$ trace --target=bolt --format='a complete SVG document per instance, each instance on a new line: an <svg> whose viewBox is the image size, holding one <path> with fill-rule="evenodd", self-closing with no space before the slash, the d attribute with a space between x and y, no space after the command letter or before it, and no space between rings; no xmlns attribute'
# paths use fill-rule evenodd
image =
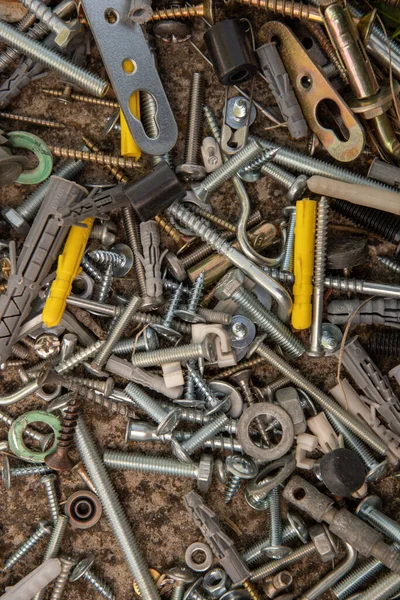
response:
<svg viewBox="0 0 400 600"><path fill-rule="evenodd" d="M183 345L171 348L161 349L146 353L140 353L132 355L132 365L135 367L142 367L155 366L177 362L181 362L202 357L209 361L215 360L216 356L216 352L214 339L212 335L207 335L201 343Z"/></svg>
<svg viewBox="0 0 400 600"><path fill-rule="evenodd" d="M386 450L385 444L367 427L362 424L359 419L352 416L339 406L336 402L310 382L301 374L299 373L281 357L263 344L259 337L252 345L247 356L250 357L255 352L267 360L267 362L278 369L281 373L289 378L294 384L302 389L306 392L321 405L323 409L331 413L336 417L352 431L380 454L385 454Z"/></svg>
<svg viewBox="0 0 400 600"><path fill-rule="evenodd" d="M304 194L307 189L307 176L303 174L296 176L277 165L270 162L267 162L260 167L260 173L265 176L271 177L274 181L283 186L286 191L285 196L289 202L293 202L303 197ZM238 175L243 175L244 180L250 173L244 170Z"/></svg>
<svg viewBox="0 0 400 600"><path fill-rule="evenodd" d="M400 273L400 263L399 263L395 260L388 257L377 256L376 259L377 257L378 262L379 262L385 266L390 270L396 273Z"/></svg>
<svg viewBox="0 0 400 600"><path fill-rule="evenodd" d="M91 368L101 374L101 369L107 361L112 352L113 347L119 340L130 322L132 315L136 313L142 304L142 300L137 296L133 296L131 300L119 317L114 327L110 332L104 345L91 364Z"/></svg>
<svg viewBox="0 0 400 600"><path fill-rule="evenodd" d="M257 568L251 572L249 580L252 581L257 581L268 577L288 566L297 562L317 552L313 541L311 541L282 558L275 560L273 560Z"/></svg>
<svg viewBox="0 0 400 600"><path fill-rule="evenodd" d="M289 547L282 545L282 525L280 507L280 500L279 487L277 486L268 494L270 511L270 534L271 546L265 549L265 554L270 557L275 559L279 559L285 556L291 552Z"/></svg>
<svg viewBox="0 0 400 600"><path fill-rule="evenodd" d="M362 500L357 507L356 514L362 519L380 531L386 536L398 543L400 543L400 524L395 521L383 513L379 510L382 506L382 502L380 498L374 495L370 495Z"/></svg>
<svg viewBox="0 0 400 600"><path fill-rule="evenodd" d="M0 72L2 72L14 62L14 60L18 59L18 53L12 48L8 48L0 54ZM35 22L36 17L29 12L18 22L16 29L21 32L25 32L30 29Z"/></svg>
<svg viewBox="0 0 400 600"><path fill-rule="evenodd" d="M68 582L69 577L72 567L76 565L76 560L66 557L60 557L61 569L60 573L57 577L55 581L54 586L49 600L61 600L64 593L65 588Z"/></svg>
<svg viewBox="0 0 400 600"><path fill-rule="evenodd" d="M71 99L75 101L81 101L85 103L94 104L114 108L119 108L119 103L116 101L111 99L97 98L89 96L79 93L71 92ZM49 88L42 88L41 91L47 95L58 98L62 96L63 92L62 90L57 90Z"/></svg>
<svg viewBox="0 0 400 600"><path fill-rule="evenodd" d="M168 569L166 576L171 579L175 582L174 589L170 600L183 600L185 586L191 584L196 580L196 576L193 572L186 568L177 568Z"/></svg>
<svg viewBox="0 0 400 600"><path fill-rule="evenodd" d="M61 422L61 429L58 437L56 450L52 453L46 456L45 463L54 470L59 471L70 471L74 465L69 456L68 452L72 444L77 421L80 409L81 400L78 395L75 395L74 399L70 402L63 414Z"/></svg>
<svg viewBox="0 0 400 600"><path fill-rule="evenodd" d="M389 598L393 598L396 593L400 591L400 576L394 573L390 573L383 576L375 583L370 585L367 590L363 592L358 596L358 600L385 600Z"/></svg>
<svg viewBox="0 0 400 600"><path fill-rule="evenodd" d="M76 160L80 160L97 164L103 166L109 166L125 168L134 168L139 166L139 163L131 158L119 157L97 152L91 152L83 150L78 150L56 146L48 145L53 155L62 158L66 158ZM2 33L0 27L0 39L2 39Z"/></svg>
<svg viewBox="0 0 400 600"><path fill-rule="evenodd" d="M56 523L58 517L60 513L59 506L55 484L57 477L54 473L50 473L43 476L40 481L44 484L50 510L51 518L53 523Z"/></svg>
<svg viewBox="0 0 400 600"><path fill-rule="evenodd" d="M215 289L215 295L218 300L222 300L231 299L240 306L246 316L250 317L262 330L267 332L268 336L280 346L289 356L297 358L301 356L305 350L301 343L284 324L255 297L252 293L247 291L244 287L244 276L239 270L230 271L220 280Z"/></svg>
<svg viewBox="0 0 400 600"><path fill-rule="evenodd" d="M284 210L285 214L289 217L287 229L287 236L284 256L282 262L281 271L293 273L294 249L294 236L296 220L296 207L287 206Z"/></svg>
<svg viewBox="0 0 400 600"><path fill-rule="evenodd" d="M90 433L80 416L76 431L76 441L79 452L87 470L97 490L104 512L124 554L132 575L137 582L142 597L148 600L160 600L159 596L132 531L130 523L113 486Z"/></svg>
<svg viewBox="0 0 400 600"><path fill-rule="evenodd" d="M172 297L170 302L166 313L163 319L161 324L155 324L152 326L155 331L163 336L167 337L172 337L176 339L181 339L181 334L172 327L173 318L177 312L177 308L180 302L183 291L183 286L181 283L177 288Z"/></svg>
<svg viewBox="0 0 400 600"><path fill-rule="evenodd" d="M94 555L88 555L87 557L78 562L70 576L69 579L70 582L74 582L82 577L92 585L102 596L108 600L115 600L115 596L108 585L97 577L91 569L94 562Z"/></svg>
<svg viewBox="0 0 400 600"><path fill-rule="evenodd" d="M123 277L131 270L133 263L133 254L131 248L125 244L118 244L110 250L95 250L89 253L89 257L97 263L101 265L112 265L114 276L119 277Z"/></svg>
<svg viewBox="0 0 400 600"><path fill-rule="evenodd" d="M204 89L204 73L194 72L191 79L187 124L187 128L184 163L176 168L176 172L191 180L203 179L206 175L206 171L204 167L199 164L200 142L205 90Z"/></svg>
<svg viewBox="0 0 400 600"><path fill-rule="evenodd" d="M203 293L205 272L203 271L196 280L193 286L189 296L187 308L178 310L174 313L180 318L190 323L199 323L204 322L204 318L198 313L198 308L200 304L201 298Z"/></svg>
<svg viewBox="0 0 400 600"><path fill-rule="evenodd" d="M61 48L65 49L74 37L80 34L83 30L79 21L75 21L71 24L66 23L51 10L45 3L40 0L21 0L21 3L33 14L53 32L56 34L55 43Z"/></svg>
<svg viewBox="0 0 400 600"><path fill-rule="evenodd" d="M230 381L235 385L239 387L243 395L243 397L248 406L252 406L256 401L254 394L250 386L251 373L251 369L244 369L238 372L237 372L230 377ZM270 442L268 435L265 430L265 427L262 420L258 417L255 420L256 425L261 438L266 445L269 446Z"/></svg>
<svg viewBox="0 0 400 600"><path fill-rule="evenodd" d="M209 244L220 254L225 256L237 267L242 270L245 274L271 294L278 304L278 316L283 322L287 321L290 315L292 306L292 300L290 296L282 286L276 284L269 276L265 276L263 270L231 245L222 235L215 231L213 227L201 218L194 215L190 209L185 208L183 204L175 203L168 209L172 215L177 219L181 221L188 227L197 233L198 237ZM227 166L229 162L233 160L246 150L247 146L221 167L222 168ZM217 170L211 175L216 175ZM201 183L203 184L209 177Z"/></svg>
<svg viewBox="0 0 400 600"><path fill-rule="evenodd" d="M321 23L323 22L322 16L318 9L311 6L302 4L302 2L297 2L294 0L285 0L281 1L275 0L234 0L234 2L243 6L250 6L259 10L270 12L274 14L278 14L284 17L295 18L305 21L311 21Z"/></svg>
<svg viewBox="0 0 400 600"><path fill-rule="evenodd" d="M208 440L213 437L223 429L229 420L226 414L222 413L214 418L204 425L189 438L182 443L182 445L179 441L172 437L171 444L173 453L177 458L183 462L191 462L190 455L200 448Z"/></svg>
<svg viewBox="0 0 400 600"><path fill-rule="evenodd" d="M113 347L112 352L114 354L125 354L132 353L134 350L139 351L149 351L156 350L159 346L158 338L157 335L153 329L149 327L147 327L139 338L129 338L121 340Z"/></svg>
<svg viewBox="0 0 400 600"><path fill-rule="evenodd" d="M2 21L0 24L0 39L8 44L23 54L29 56L32 60L37 61L50 69L55 71L72 84L93 94L100 97L105 96L110 85L105 81L74 64L64 57L46 47L35 40L31 39L23 33L19 32L13 27Z"/></svg>
<svg viewBox="0 0 400 600"><path fill-rule="evenodd" d="M141 387L133 383L129 383L125 389L126 394L134 401L134 403L150 416L158 425L157 432L158 434L171 432L176 426L178 422L180 414L180 409L174 409L172 410L163 408L160 404L143 391Z"/></svg>
<svg viewBox="0 0 400 600"><path fill-rule="evenodd" d="M328 228L328 200L323 195L318 203L315 242L314 274L313 283L313 298L312 302L313 312L311 330L311 341L309 355L316 357L320 356L324 353L321 347L322 325L324 297L324 284L325 270Z"/></svg>
<svg viewBox="0 0 400 600"><path fill-rule="evenodd" d="M51 532L51 526L47 524L45 520L43 519L38 522L40 523L32 535L28 537L10 557L6 559L2 569L3 572L9 570L23 558L45 535L49 535Z"/></svg>
<svg viewBox="0 0 400 600"><path fill-rule="evenodd" d="M142 250L140 238L139 224L139 220L136 214L131 207L123 207L122 210L123 221L129 245L133 253L134 269L139 289L140 296L143 298L147 298L146 280L145 275L144 267L139 257L141 256Z"/></svg>
<svg viewBox="0 0 400 600"><path fill-rule="evenodd" d="M224 503L228 504L238 492L242 481L253 479L258 474L258 469L255 463L249 458L242 456L228 456L225 463L226 468L230 475L225 494Z"/></svg>

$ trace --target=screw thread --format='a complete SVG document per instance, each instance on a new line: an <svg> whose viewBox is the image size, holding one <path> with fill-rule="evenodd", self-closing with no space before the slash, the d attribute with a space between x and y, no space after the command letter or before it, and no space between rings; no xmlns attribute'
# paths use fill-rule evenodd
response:
<svg viewBox="0 0 400 600"><path fill-rule="evenodd" d="M400 525L389 517L376 509L371 507L367 507L366 509L360 511L359 516L365 521L376 528L380 531L386 536L396 542L400 544Z"/></svg>
<svg viewBox="0 0 400 600"><path fill-rule="evenodd" d="M243 584L244 589L246 590L251 600L261 600L261 597L258 592L250 581L245 581Z"/></svg>
<svg viewBox="0 0 400 600"><path fill-rule="evenodd" d="M203 3L198 5L182 7L173 7L154 11L150 21L157 21L173 19L183 19L199 17L204 17L204 7Z"/></svg>
<svg viewBox="0 0 400 600"><path fill-rule="evenodd" d="M89 400L93 400L97 404L105 408L114 414L119 415L127 419L130 418L137 418L135 411L128 405L121 402L117 401L107 398L100 394L96 394Z"/></svg>
<svg viewBox="0 0 400 600"><path fill-rule="evenodd" d="M116 101L103 98L99 98L88 96L84 94L72 92L71 99L76 101L80 101L86 103L104 106L112 108L119 108L119 103ZM64 91L47 88L42 88L42 92L47 95L54 97L62 97Z"/></svg>
<svg viewBox="0 0 400 600"><path fill-rule="evenodd" d="M331 413L327 412L326 415L333 428L338 434L342 434L346 445L357 454L370 469L377 466L378 464L369 448L351 432L335 417Z"/></svg>
<svg viewBox="0 0 400 600"><path fill-rule="evenodd" d="M42 482L44 485L50 511L52 522L56 523L60 513L59 506L55 484L55 480L53 476L49 478L43 478Z"/></svg>
<svg viewBox="0 0 400 600"><path fill-rule="evenodd" d="M290 215L287 230L287 235L285 251L281 269L284 272L293 272L294 256L294 245L295 231L296 217L296 213L294 210Z"/></svg>
<svg viewBox="0 0 400 600"><path fill-rule="evenodd" d="M140 351L145 350L144 342L142 338L137 339L135 338L128 338L119 341L114 345L112 349L112 353L118 355L131 353L135 348Z"/></svg>
<svg viewBox="0 0 400 600"><path fill-rule="evenodd" d="M3 118L12 120L16 121L29 123L54 129L64 129L65 125L59 122L54 121L41 118L33 117L26 116L12 113L4 112L0 112L0 117Z"/></svg>
<svg viewBox="0 0 400 600"><path fill-rule="evenodd" d="M157 117L157 105L153 96L149 93L143 91L140 94L140 114L144 129L147 135L151 138L156 138L158 135L158 129L156 115ZM172 150L160 156L152 156L152 164L154 165L158 164L161 160L165 160L172 170L174 168Z"/></svg>
<svg viewBox="0 0 400 600"><path fill-rule="evenodd" d="M214 404L219 402L218 398L210 387L202 378L198 372L194 369L189 362L187 365L187 370L190 375L190 377L199 391L200 391L206 403L207 404L215 405Z"/></svg>
<svg viewBox="0 0 400 600"><path fill-rule="evenodd" d="M197 450L209 439L213 437L223 429L229 420L226 414L221 414L216 417L206 424L191 436L189 439L182 443L182 447L189 455L193 453Z"/></svg>
<svg viewBox="0 0 400 600"><path fill-rule="evenodd" d="M267 332L269 337L275 342L290 356L297 358L301 356L305 350L301 342L293 334L284 323L283 323L270 311L262 305L254 295L242 288L233 294L232 298L239 304L247 316L253 319L263 331Z"/></svg>
<svg viewBox="0 0 400 600"><path fill-rule="evenodd" d="M60 559L61 565L61 569L60 573L56 579L51 593L50 600L61 600L64 593L65 588L68 582L69 575L73 565L75 564L75 561L62 557Z"/></svg>
<svg viewBox="0 0 400 600"><path fill-rule="evenodd" d="M107 380L103 381L85 377L80 377L77 376L73 377L68 377L64 379L72 383L81 385L97 391L104 394L108 391L109 384Z"/></svg>
<svg viewBox="0 0 400 600"><path fill-rule="evenodd" d="M180 421L186 422L203 425L203 424L208 423L212 420L212 415L207 415L202 411L195 409L181 407L180 410ZM237 431L237 421L234 419L229 419L223 429L225 431L232 435L236 435ZM169 405L166 405L166 408L169 408Z"/></svg>
<svg viewBox="0 0 400 600"><path fill-rule="evenodd" d="M157 315L153 315L148 313L139 312L132 316L132 321L137 323L146 324L163 324L163 318ZM172 322L172 327L177 331L184 334L191 334L191 327L189 324L180 322L176 320Z"/></svg>
<svg viewBox="0 0 400 600"><path fill-rule="evenodd" d="M90 569L83 575L85 580L89 582L102 596L108 600L115 600L115 596L110 587L103 581Z"/></svg>
<svg viewBox="0 0 400 600"><path fill-rule="evenodd" d="M155 215L154 219L157 223L161 229L163 231L169 236L171 237L174 242L178 245L182 245L183 239L183 234L176 229L166 218L160 215Z"/></svg>
<svg viewBox="0 0 400 600"><path fill-rule="evenodd" d="M272 545L271 542L270 537L266 537L250 546L242 555L245 562L251 565L264 556L265 556L265 548ZM289 524L283 527L282 534L282 542L287 543L297 538L297 534L296 529Z"/></svg>
<svg viewBox="0 0 400 600"><path fill-rule="evenodd" d="M137 385L138 384L130 383L125 387L125 393L133 400L135 404L150 416L155 422L159 423L168 415L168 410L162 407L158 402L154 400Z"/></svg>
<svg viewBox="0 0 400 600"><path fill-rule="evenodd" d="M184 398L191 401L195 400L195 382L190 372L187 368L184 373ZM187 364L193 368L195 367L196 361L191 359Z"/></svg>
<svg viewBox="0 0 400 600"><path fill-rule="evenodd" d="M282 270L276 268L270 267L263 267L263 270L274 279L282 283L289 284L287 285L292 285L294 282L294 278L293 273L285 272Z"/></svg>
<svg viewBox="0 0 400 600"><path fill-rule="evenodd" d="M184 594L184 584L176 582L171 596L171 600L183 600Z"/></svg>
<svg viewBox="0 0 400 600"><path fill-rule="evenodd" d="M221 234L215 230L213 228L208 222L194 214L189 208L185 208L184 204L174 203L169 209L172 215L193 231L196 231L198 237L199 237L211 247L221 254L226 254L229 250L231 246Z"/></svg>
<svg viewBox="0 0 400 600"><path fill-rule="evenodd" d="M125 172L121 169L115 166L110 166L112 165L105 164L105 169L109 171L118 182L127 183L129 182L129 178ZM93 141L86 136L81 136L84 142L86 147L83 147L82 150L86 150L88 149L95 153L101 153L100 147L96 145Z"/></svg>
<svg viewBox="0 0 400 600"><path fill-rule="evenodd" d="M84 255L81 261L81 265L83 269L87 274L91 276L96 283L102 283L104 279L104 273L101 273L101 272L90 260L86 255Z"/></svg>
<svg viewBox="0 0 400 600"><path fill-rule="evenodd" d="M175 313L179 305L183 291L183 284L180 284L174 293L168 306L168 308L163 320L163 325L167 327L171 327Z"/></svg>
<svg viewBox="0 0 400 600"><path fill-rule="evenodd" d="M105 465L110 468L117 469L131 470L146 473L155 473L161 475L166 475L178 477L184 477L196 479L198 472L198 466L192 464L184 463L172 458L165 458L157 456L148 456L143 454L108 450L106 450L103 457Z"/></svg>
<svg viewBox="0 0 400 600"><path fill-rule="evenodd" d="M113 283L113 268L111 264L109 264L101 275L101 281L99 282L99 286L96 291L95 298L98 302L103 303L107 302L111 292Z"/></svg>
<svg viewBox="0 0 400 600"><path fill-rule="evenodd" d="M11 468L10 471L10 475L13 477L22 477L36 475L43 475L47 474L52 473L52 469L44 465L34 465L30 466Z"/></svg>
<svg viewBox="0 0 400 600"><path fill-rule="evenodd" d="M282 541L282 533L280 507L280 499L279 488L277 487L270 492L269 496L270 518L270 537L272 546L277 546L281 545Z"/></svg>
<svg viewBox="0 0 400 600"><path fill-rule="evenodd" d="M295 550L290 554L280 559L274 560L262 565L251 572L250 581L257 581L267 577L281 570L285 567L290 565L307 557L316 552L315 546L313 542L311 542Z"/></svg>
<svg viewBox="0 0 400 600"><path fill-rule="evenodd" d="M0 72L3 72L7 67L11 65L13 61L17 59L19 55L13 48L7 48L4 52L0 54ZM18 23L16 29L21 32L25 32L35 23L36 17L32 13L28 12Z"/></svg>
<svg viewBox="0 0 400 600"><path fill-rule="evenodd" d="M45 553L44 560L57 557L64 537L69 520L67 516L62 514L59 514L53 528L47 548Z"/></svg>
<svg viewBox="0 0 400 600"><path fill-rule="evenodd" d="M193 205L191 208L195 214L206 219L212 223L220 227L221 228L226 230L231 233L236 234L236 227L224 219L213 214L204 209L199 206Z"/></svg>
<svg viewBox="0 0 400 600"><path fill-rule="evenodd" d="M335 49L329 38L326 34L323 28L318 24L314 22L309 21L306 26L315 38L320 46L327 56L330 62L337 72L341 78L344 83L348 84L348 78L346 72L337 56Z"/></svg>
<svg viewBox="0 0 400 600"><path fill-rule="evenodd" d="M103 166L108 166L126 168L134 168L139 166L139 163L130 158L120 157L99 153L60 147L61 146L49 146L50 149L54 156L94 163ZM1 38L1 27L0 29L0 40Z"/></svg>
<svg viewBox="0 0 400 600"><path fill-rule="evenodd" d="M57 32L62 28L66 27L66 25L45 3L40 0L20 0L23 5L34 15L51 30Z"/></svg>
<svg viewBox="0 0 400 600"><path fill-rule="evenodd" d="M192 358L195 359L200 357L204 357L204 348L202 344L198 343L199 344L189 344L183 345L173 348L169 348L151 351L152 352L134 354L132 357L132 365L135 367L141 367L156 366L176 362L182 362Z"/></svg>
<svg viewBox="0 0 400 600"><path fill-rule="evenodd" d="M394 573L389 573L381 578L375 583L369 586L368 590L365 591L360 595L358 600L385 600L391 598L394 594L400 590L400 576Z"/></svg>
<svg viewBox="0 0 400 600"><path fill-rule="evenodd" d="M104 344L106 342L103 340L98 340L92 345L82 349L77 352L70 358L58 364L55 368L56 373L60 375L70 370L79 364L83 362L92 355L97 353Z"/></svg>
<svg viewBox="0 0 400 600"><path fill-rule="evenodd" d="M27 359L30 353L29 349L21 343L18 342L12 345L12 354L18 358L23 359Z"/></svg>
<svg viewBox="0 0 400 600"><path fill-rule="evenodd" d="M59 433L57 446L60 448L70 448L73 442L74 435L80 410L81 400L80 396L76 396L68 405L66 409L63 414L61 422L61 428Z"/></svg>
<svg viewBox="0 0 400 600"><path fill-rule="evenodd" d="M127 237L128 243L133 252L134 258L134 270L136 275L140 296L143 297L147 296L146 281L144 267L139 257L141 255L142 251L139 228L139 220L136 214L131 207L123 207L122 212L124 225Z"/></svg>
<svg viewBox="0 0 400 600"><path fill-rule="evenodd" d="M395 356L400 354L400 333L396 332L392 333L387 333L373 332L369 339L367 343L368 351L373 354L377 356Z"/></svg>
<svg viewBox="0 0 400 600"><path fill-rule="evenodd" d="M196 312L198 308L203 294L204 284L205 273L203 270L194 283L189 297L188 304L188 311Z"/></svg>
<svg viewBox="0 0 400 600"><path fill-rule="evenodd" d="M392 243L397 244L400 239L400 219L393 214L375 209L349 203L343 200L333 199L330 204L332 209L348 219L372 232L377 234L384 239Z"/></svg>
<svg viewBox="0 0 400 600"><path fill-rule="evenodd" d="M77 446L87 470L97 490L105 514L125 556L131 572L137 583L142 596L148 600L161 600L156 590L147 566L134 536L128 519L123 509L118 496L110 480L97 448L81 417L77 424L76 437Z"/></svg>
<svg viewBox="0 0 400 600"><path fill-rule="evenodd" d="M370 558L360 565L352 569L351 572L342 579L335 585L331 589L338 600L344 600L351 594L357 590L365 584L370 582L377 575L384 570L385 566L381 562L374 558Z"/></svg>
<svg viewBox="0 0 400 600"><path fill-rule="evenodd" d="M286 171L279 166L273 163L269 162L264 164L261 168L261 172L263 175L270 176L273 180L282 185L285 189L289 189L296 179L296 176Z"/></svg>
<svg viewBox="0 0 400 600"><path fill-rule="evenodd" d="M187 121L187 128L184 158L185 163L192 164L198 164L200 148L200 142L202 127L202 116L205 96L204 77L203 73L194 72L191 79L188 114ZM189 7L185 10L190 11ZM185 9L177 9L179 11Z"/></svg>
<svg viewBox="0 0 400 600"><path fill-rule="evenodd" d="M318 210L316 228L315 255L314 266L314 277L313 281L314 285L314 289L317 288L323 289L324 283L326 256L328 220L328 202L326 197L322 197L318 203Z"/></svg>
<svg viewBox="0 0 400 600"><path fill-rule="evenodd" d="M264 10L275 14L279 14L284 17L297 18L301 20L319 22L323 21L318 9L293 0L235 0L236 3L245 6L250 6L259 10Z"/></svg>
<svg viewBox="0 0 400 600"><path fill-rule="evenodd" d="M244 362L242 362L236 366L223 370L218 373L218 379L226 379L239 372L244 369L252 368L258 366L265 364L266 360L261 357L256 357ZM208 376L207 379L214 379L214 376Z"/></svg>
<svg viewBox="0 0 400 600"><path fill-rule="evenodd" d="M385 266L390 270L396 273L400 273L400 263L394 260L387 257L378 256L376 257L379 262Z"/></svg>
<svg viewBox="0 0 400 600"><path fill-rule="evenodd" d="M198 314L204 318L205 318L206 322L211 323L226 325L230 325L232 321L232 316L226 312L218 311L201 307L198 310Z"/></svg>
<svg viewBox="0 0 400 600"><path fill-rule="evenodd" d="M114 267L124 267L126 260L125 256L119 254L115 252L104 250L95 250L89 253L89 257L97 263L101 265L110 265Z"/></svg>
<svg viewBox="0 0 400 600"><path fill-rule="evenodd" d="M242 479L239 477L235 476L231 474L229 479L227 485L225 493L224 502L226 504L228 504L238 492L239 491Z"/></svg>
<svg viewBox="0 0 400 600"><path fill-rule="evenodd" d="M6 571L10 569L22 559L24 555L28 553L44 536L50 532L47 527L41 524L34 532L34 533L25 540L21 545L5 562L2 570Z"/></svg>
<svg viewBox="0 0 400 600"><path fill-rule="evenodd" d="M91 74L62 56L17 30L5 22L1 22L0 27L0 39L9 44L20 52L39 62L45 66L57 72L73 84L99 97L103 96L108 90L109 84L95 75Z"/></svg>

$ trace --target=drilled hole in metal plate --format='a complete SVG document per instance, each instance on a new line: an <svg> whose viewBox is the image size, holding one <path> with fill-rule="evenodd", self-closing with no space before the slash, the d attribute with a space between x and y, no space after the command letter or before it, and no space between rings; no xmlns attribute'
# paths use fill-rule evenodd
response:
<svg viewBox="0 0 400 600"><path fill-rule="evenodd" d="M333 131L338 139L342 142L348 141L350 137L349 131L345 124L344 124L339 106L332 99L323 99L317 105L315 113L318 123L324 128Z"/></svg>
<svg viewBox="0 0 400 600"><path fill-rule="evenodd" d="M111 8L107 8L104 13L104 17L107 23L114 25L115 24L119 21L119 15L117 11Z"/></svg>
<svg viewBox="0 0 400 600"><path fill-rule="evenodd" d="M304 488L303 488L300 487L293 490L293 496L295 500L300 501L304 499L306 495L306 492Z"/></svg>
<svg viewBox="0 0 400 600"><path fill-rule="evenodd" d="M307 90L311 89L312 85L312 79L310 76L306 75L305 75L301 77L300 82L301 87L305 90Z"/></svg>
<svg viewBox="0 0 400 600"><path fill-rule="evenodd" d="M306 37L301 40L303 47L307 50L311 49L313 47L314 43L313 39L309 37Z"/></svg>
<svg viewBox="0 0 400 600"><path fill-rule="evenodd" d="M129 75L130 75L134 74L137 68L136 62L133 59L129 58L125 58L122 62L122 68L125 73Z"/></svg>

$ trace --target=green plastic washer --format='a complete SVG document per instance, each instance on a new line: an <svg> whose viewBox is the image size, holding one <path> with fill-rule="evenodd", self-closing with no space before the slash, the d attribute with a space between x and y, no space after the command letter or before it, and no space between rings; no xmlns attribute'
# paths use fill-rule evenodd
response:
<svg viewBox="0 0 400 600"><path fill-rule="evenodd" d="M54 415L41 410L36 410L25 413L17 418L16 418L9 429L8 438L9 448L15 455L28 462L44 462L47 455L55 451L57 446L57 442L61 428L60 420ZM25 444L23 439L24 429L33 422L37 422L44 423L50 426L54 433L55 438L52 446L44 451L38 451L33 449L29 449Z"/></svg>
<svg viewBox="0 0 400 600"><path fill-rule="evenodd" d="M30 133L22 131L17 131L6 134L10 145L14 148L24 148L34 153L39 162L38 166L34 169L26 170L23 171L16 181L16 183L25 184L37 184L42 182L50 176L53 168L53 158L50 150L46 143L39 137Z"/></svg>

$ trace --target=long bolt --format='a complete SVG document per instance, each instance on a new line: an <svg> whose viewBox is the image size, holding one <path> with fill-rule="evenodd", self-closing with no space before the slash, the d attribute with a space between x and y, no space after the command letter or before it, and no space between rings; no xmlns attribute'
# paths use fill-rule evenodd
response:
<svg viewBox="0 0 400 600"><path fill-rule="evenodd" d="M53 528L44 557L44 562L49 559L57 557L60 550L63 539L65 534L69 519L66 515L62 515L60 514L57 518L57 520ZM46 593L46 589L44 588L34 596L33 600L42 600Z"/></svg>
<svg viewBox="0 0 400 600"><path fill-rule="evenodd" d="M109 450L105 450L103 457L105 466L112 469L117 469L130 470L145 473L151 473L175 477L179 477L197 479L199 474L199 465L194 463L190 464L181 462L173 458L167 458L147 455L136 452L128 452Z"/></svg>
<svg viewBox="0 0 400 600"><path fill-rule="evenodd" d="M366 426L358 419L352 416L339 406L336 402L310 382L300 373L287 363L283 358L279 356L264 344L256 342L253 347L259 355L266 359L269 363L280 371L282 375L287 376L291 381L304 390L321 405L323 409L329 411L348 427L352 431L380 454L384 455L387 449L384 443Z"/></svg>
<svg viewBox="0 0 400 600"><path fill-rule="evenodd" d="M134 403L153 419L157 424L162 422L169 416L169 411L162 407L159 402L153 400L139 385L130 382L125 389L125 393L132 399Z"/></svg>
<svg viewBox="0 0 400 600"><path fill-rule="evenodd" d="M50 69L55 71L68 81L80 88L85 90L94 95L100 97L104 96L107 92L109 85L106 81L74 64L67 59L27 36L6 23L3 20L0 24L0 39L13 47L20 52L27 55L33 60L37 61Z"/></svg>
<svg viewBox="0 0 400 600"><path fill-rule="evenodd" d="M242 555L242 556L246 563L251 564L256 562L261 558L265 557L265 549L272 545L270 537L266 537L249 547ZM282 532L282 543L287 543L291 541L296 539L298 535L297 529L291 524L288 524L283 527Z"/></svg>
<svg viewBox="0 0 400 600"><path fill-rule="evenodd" d="M131 362L134 367L143 367L156 366L176 362L181 362L202 357L208 360L212 360L214 355L214 348L210 339L206 338L203 342L199 343L182 345L181 346L157 350L145 353L138 353L133 355Z"/></svg>
<svg viewBox="0 0 400 600"><path fill-rule="evenodd" d="M76 440L78 449L88 472L97 490L104 512L124 554L131 572L138 585L142 597L148 600L161 600L138 545L133 534L131 526L110 479L94 441L81 417L76 428Z"/></svg>
<svg viewBox="0 0 400 600"><path fill-rule="evenodd" d="M51 533L51 528L43 519L39 521L39 525L32 535L28 537L14 553L5 561L2 571L7 571L20 561L43 537Z"/></svg>
<svg viewBox="0 0 400 600"><path fill-rule="evenodd" d="M358 516L365 521L383 533L398 544L400 543L400 524L395 521L374 507L374 504L363 501L357 512Z"/></svg>
<svg viewBox="0 0 400 600"><path fill-rule="evenodd" d="M124 207L122 210L123 221L126 233L128 243L133 253L134 259L134 270L136 277L139 290L139 295L143 298L147 296L146 280L145 275L144 266L140 259L142 252L139 227L140 223L138 217L131 207Z"/></svg>
<svg viewBox="0 0 400 600"><path fill-rule="evenodd" d="M202 114L205 94L204 85L204 77L203 73L196 72L192 75L190 88L186 138L184 158L184 163L177 168L176 172L190 179L198 180L205 177L206 171L204 167L199 164L200 143L202 124Z"/></svg>
<svg viewBox="0 0 400 600"><path fill-rule="evenodd" d="M289 218L287 228L287 234L285 250L284 257L282 262L281 271L286 272L293 272L294 252L294 236L296 220L296 207L287 207L290 208L289 213Z"/></svg>
<svg viewBox="0 0 400 600"><path fill-rule="evenodd" d="M389 573L382 577L375 583L369 586L367 590L360 594L357 600L386 600L393 597L393 595L400 591L400 575L393 573Z"/></svg>
<svg viewBox="0 0 400 600"><path fill-rule="evenodd" d="M208 440L212 438L223 429L229 420L226 414L218 415L208 423L204 425L189 438L182 443L181 446L185 453L190 456L192 454L201 447ZM173 449L174 451L174 444Z"/></svg>
<svg viewBox="0 0 400 600"><path fill-rule="evenodd" d="M126 168L134 168L140 166L138 162L130 158L107 155L109 154L91 152L49 145L49 147L53 155L62 158L66 158L76 160L80 160L104 166L110 166ZM0 40L1 38L1 26L0 28Z"/></svg>
<svg viewBox="0 0 400 600"><path fill-rule="evenodd" d="M76 560L66 557L60 557L61 569L60 573L56 579L54 585L50 598L50 600L61 600L64 594L65 588L68 582L69 575L73 566L76 564Z"/></svg>
<svg viewBox="0 0 400 600"><path fill-rule="evenodd" d="M19 55L13 48L8 48L0 54L0 72L2 72L16 60L17 60ZM29 12L17 23L17 30L21 32L26 32L35 23L36 17Z"/></svg>
<svg viewBox="0 0 400 600"><path fill-rule="evenodd" d="M311 21L320 23L324 22L322 16L318 9L295 1L296 0L235 0L236 3L245 6L250 6L259 10L263 10L274 14L278 14L284 17L295 18L305 21Z"/></svg>
<svg viewBox="0 0 400 600"><path fill-rule="evenodd" d="M268 562L252 571L250 577L250 581L257 581L266 578L271 575L282 570L283 568L317 552L313 542L310 542L295 550L290 554L282 558Z"/></svg>
<svg viewBox="0 0 400 600"><path fill-rule="evenodd" d="M57 476L53 473L45 475L41 478L41 482L44 484L50 510L51 518L54 524L56 523L59 515L60 514L59 505L55 483Z"/></svg>
<svg viewBox="0 0 400 600"><path fill-rule="evenodd" d="M85 103L99 105L108 107L113 108L119 108L119 104L116 100L101 98L97 98L89 96L79 93L71 92L71 99L75 101L80 101ZM42 88L42 92L47 95L58 98L63 96L62 90L57 90L49 88Z"/></svg>
<svg viewBox="0 0 400 600"><path fill-rule="evenodd" d="M318 203L318 208L315 239L315 248L313 290L313 299L312 304L313 310L311 332L311 341L309 354L312 356L321 356L323 353L321 346L322 327L324 292L324 282L327 244L328 239L328 202L326 197L321 197Z"/></svg>

